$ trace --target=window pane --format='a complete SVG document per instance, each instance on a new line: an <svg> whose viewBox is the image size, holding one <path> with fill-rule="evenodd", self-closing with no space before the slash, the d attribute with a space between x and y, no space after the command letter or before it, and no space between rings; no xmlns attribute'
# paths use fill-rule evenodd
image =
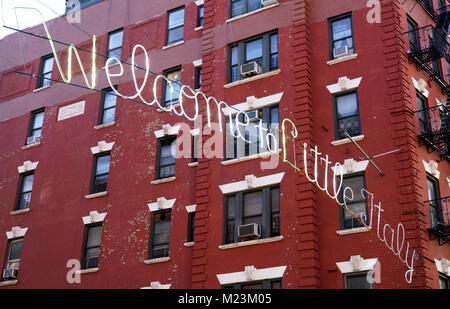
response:
<svg viewBox="0 0 450 309"><path fill-rule="evenodd" d="M169 21L168 25L169 29L171 29L180 26L184 24L184 8L171 12L169 14Z"/></svg>
<svg viewBox="0 0 450 309"><path fill-rule="evenodd" d="M334 41L347 37L352 36L351 25L351 20L349 17L344 19L336 21L332 23L333 38L333 42Z"/></svg>
<svg viewBox="0 0 450 309"><path fill-rule="evenodd" d="M98 258L100 254L100 248L98 247L94 248L88 249L86 251L86 263L85 267L87 268L91 268L98 267Z"/></svg>
<svg viewBox="0 0 450 309"><path fill-rule="evenodd" d="M109 109L108 109L103 112L103 116L102 123L105 124L113 122L115 119L115 108L111 108Z"/></svg>
<svg viewBox="0 0 450 309"><path fill-rule="evenodd" d="M245 217L258 215L262 214L262 191L257 191L259 192L249 193L244 195L244 215Z"/></svg>
<svg viewBox="0 0 450 309"><path fill-rule="evenodd" d="M232 197L228 197L227 202L227 212L228 219L234 219L235 217L235 196L230 196Z"/></svg>
<svg viewBox="0 0 450 309"><path fill-rule="evenodd" d="M107 156L102 156L97 158L97 164L96 175L102 174L109 173L110 161L110 155L105 155Z"/></svg>
<svg viewBox="0 0 450 309"><path fill-rule="evenodd" d="M42 73L47 73L52 71L54 61L54 57L52 57L44 60L43 68L42 69Z"/></svg>
<svg viewBox="0 0 450 309"><path fill-rule="evenodd" d="M371 284L369 284L366 277L367 275L365 274L360 275L348 276L347 275L346 282L347 280L347 284L346 288L349 289L369 289L371 288Z"/></svg>
<svg viewBox="0 0 450 309"><path fill-rule="evenodd" d="M238 49L237 47L233 47L232 49L231 47L231 65L237 65L238 63Z"/></svg>
<svg viewBox="0 0 450 309"><path fill-rule="evenodd" d="M245 11L244 4L244 0L238 0L236 1L232 1L231 6L231 17L232 17L243 14Z"/></svg>
<svg viewBox="0 0 450 309"><path fill-rule="evenodd" d="M102 226L100 225L101 226L89 227L88 229L88 233L87 248L98 246L100 246L101 242Z"/></svg>
<svg viewBox="0 0 450 309"><path fill-rule="evenodd" d="M108 50L112 50L122 46L123 36L123 31L120 31L110 34L109 41L109 46Z"/></svg>
<svg viewBox="0 0 450 309"><path fill-rule="evenodd" d="M242 285L242 289L262 289L263 287L262 283L257 283L255 284L248 284Z"/></svg>
<svg viewBox="0 0 450 309"><path fill-rule="evenodd" d="M344 185L351 188L352 189L354 193L354 197L353 202L361 201L362 200L361 191L364 187L364 176L358 176L356 177L344 177Z"/></svg>
<svg viewBox="0 0 450 309"><path fill-rule="evenodd" d="M260 58L263 56L262 45L262 39L260 39L255 41L247 43L246 44L246 62L248 62L254 59Z"/></svg>
<svg viewBox="0 0 450 309"><path fill-rule="evenodd" d="M337 113L339 118L353 115L357 114L358 108L357 104L356 93L352 93L352 94L337 97Z"/></svg>
<svg viewBox="0 0 450 309"><path fill-rule="evenodd" d="M357 221L360 225L361 224L354 216L361 219L361 214L365 214L366 213L365 208L365 203L355 203L351 204L347 204L347 206L350 211L351 212L345 211L344 215L344 219L355 219L355 224Z"/></svg>
<svg viewBox="0 0 450 309"><path fill-rule="evenodd" d="M31 192L23 194L22 193L19 204L19 209L17 210L25 209L29 208L29 206L31 198Z"/></svg>
<svg viewBox="0 0 450 309"><path fill-rule="evenodd" d="M169 30L168 35L168 44L174 43L183 39L183 35L184 27L179 27L177 28L176 28Z"/></svg>
<svg viewBox="0 0 450 309"><path fill-rule="evenodd" d="M10 243L10 251L8 261L17 260L21 258L21 253L23 241L15 241Z"/></svg>
<svg viewBox="0 0 450 309"><path fill-rule="evenodd" d="M32 191L33 184L34 178L34 174L30 174L32 175L28 175L24 176L23 181L22 192L27 192Z"/></svg>
<svg viewBox="0 0 450 309"><path fill-rule="evenodd" d="M35 129L42 128L44 116L44 112L41 112L34 114L33 125L33 127L31 128Z"/></svg>
<svg viewBox="0 0 450 309"><path fill-rule="evenodd" d="M271 43L271 53L274 54L272 53L277 53L278 51L278 35L276 34L272 35L271 35L270 39Z"/></svg>
<svg viewBox="0 0 450 309"><path fill-rule="evenodd" d="M279 212L280 210L280 193L279 188L275 188L271 189L271 202L272 212Z"/></svg>
<svg viewBox="0 0 450 309"><path fill-rule="evenodd" d="M261 8L261 0L248 0L248 12L250 12L258 9Z"/></svg>

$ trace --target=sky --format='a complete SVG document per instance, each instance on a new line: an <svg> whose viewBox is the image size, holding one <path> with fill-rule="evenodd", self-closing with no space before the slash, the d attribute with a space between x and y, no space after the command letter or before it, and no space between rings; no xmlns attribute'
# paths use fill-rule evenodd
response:
<svg viewBox="0 0 450 309"><path fill-rule="evenodd" d="M33 11L17 10L17 12L12 8L17 7L30 7L37 8L43 14L45 19L49 20L64 14L65 10L65 0L0 0L0 10L1 14L0 19L1 26L0 31L0 39L1 39L15 31L4 28L3 25L15 28L22 29L40 24L42 21L40 16Z"/></svg>

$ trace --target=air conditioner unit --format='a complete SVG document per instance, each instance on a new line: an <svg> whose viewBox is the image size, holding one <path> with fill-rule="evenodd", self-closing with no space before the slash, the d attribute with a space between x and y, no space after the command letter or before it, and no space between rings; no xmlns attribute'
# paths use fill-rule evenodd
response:
<svg viewBox="0 0 450 309"><path fill-rule="evenodd" d="M259 119L258 115L258 111L256 110L252 111L246 113L249 121L250 122L258 121Z"/></svg>
<svg viewBox="0 0 450 309"><path fill-rule="evenodd" d="M260 238L261 236L261 226L257 224L253 223L252 224L240 225L238 228L238 236L240 239L255 238Z"/></svg>
<svg viewBox="0 0 450 309"><path fill-rule="evenodd" d="M28 137L27 140L27 145L38 143L40 141L40 137L36 136L30 136L32 137Z"/></svg>
<svg viewBox="0 0 450 309"><path fill-rule="evenodd" d="M17 278L18 270L17 268L6 268L8 269L4 269L3 274L3 279L8 280L16 279Z"/></svg>
<svg viewBox="0 0 450 309"><path fill-rule="evenodd" d="M334 58L337 58L349 55L349 51L348 46L344 45L346 46L337 47L333 49L333 54Z"/></svg>
<svg viewBox="0 0 450 309"><path fill-rule="evenodd" d="M261 0L261 5L265 7L266 6L267 6L278 3L278 0Z"/></svg>
<svg viewBox="0 0 450 309"><path fill-rule="evenodd" d="M262 68L255 62L251 62L241 65L240 69L242 77L243 76L248 76L257 75L262 73Z"/></svg>

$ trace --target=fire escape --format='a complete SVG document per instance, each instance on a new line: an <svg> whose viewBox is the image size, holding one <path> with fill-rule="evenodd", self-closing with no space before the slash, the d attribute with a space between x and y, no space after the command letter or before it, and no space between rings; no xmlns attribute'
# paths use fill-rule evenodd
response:
<svg viewBox="0 0 450 309"><path fill-rule="evenodd" d="M450 241L450 196L442 198L428 201L430 207L431 217L431 226L428 230L431 240L438 239L439 245L443 245Z"/></svg>

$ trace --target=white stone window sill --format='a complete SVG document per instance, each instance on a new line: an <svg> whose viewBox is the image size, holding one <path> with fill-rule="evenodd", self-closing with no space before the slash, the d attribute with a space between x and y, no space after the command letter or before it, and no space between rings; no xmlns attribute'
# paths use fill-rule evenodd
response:
<svg viewBox="0 0 450 309"><path fill-rule="evenodd" d="M176 179L175 175L174 177L170 177L162 179L160 179L152 181L151 182L152 185L156 185L169 182L172 182L176 180Z"/></svg>
<svg viewBox="0 0 450 309"><path fill-rule="evenodd" d="M351 143L351 140L349 138L345 138L345 139L338 140L331 142L331 145L336 146L342 145L344 144ZM358 135L360 136L356 136L352 137L353 141L360 141L364 139L364 135Z"/></svg>
<svg viewBox="0 0 450 309"><path fill-rule="evenodd" d="M13 211L12 210L9 214L12 216L22 214L29 212L30 212L30 208L26 208L28 209L24 209Z"/></svg>
<svg viewBox="0 0 450 309"><path fill-rule="evenodd" d="M225 166L228 165L236 164L238 163L261 158L267 159L272 155L278 155L281 151L281 149L279 149L276 154L269 151L244 157L223 161L220 163Z"/></svg>
<svg viewBox="0 0 450 309"><path fill-rule="evenodd" d="M188 167L197 167L199 163L197 162L192 162L188 164Z"/></svg>
<svg viewBox="0 0 450 309"><path fill-rule="evenodd" d="M35 143L24 146L21 147L22 150L25 150L39 146L39 145L42 143L38 142L36 143Z"/></svg>
<svg viewBox="0 0 450 309"><path fill-rule="evenodd" d="M95 194L90 194L85 196L86 199L92 199L105 196L109 193L106 191L102 191L104 192L93 193Z"/></svg>
<svg viewBox="0 0 450 309"><path fill-rule="evenodd" d="M185 242L184 245L186 247L193 247L195 243L193 242Z"/></svg>
<svg viewBox="0 0 450 309"><path fill-rule="evenodd" d="M277 237L273 237L261 239L239 242L230 244L220 245L218 248L221 250L231 249L236 248L248 246L263 244L268 243L277 242L283 240L283 236L275 236Z"/></svg>
<svg viewBox="0 0 450 309"><path fill-rule="evenodd" d="M197 26L194 30L194 31L198 31L203 29L203 26L199 26L198 28Z"/></svg>
<svg viewBox="0 0 450 309"><path fill-rule="evenodd" d="M279 5L279 3L277 3L267 6L261 8L244 14L237 16L234 17L226 20L226 23L229 23L239 19L241 19L251 15L256 14L263 11L270 9Z"/></svg>
<svg viewBox="0 0 450 309"><path fill-rule="evenodd" d="M177 108L180 107L180 104L178 103L171 105L173 106L172 111ZM158 108L157 109L156 111L161 113L162 112L170 112L162 109ZM170 106L169 104L168 106L164 106L165 108L169 108Z"/></svg>
<svg viewBox="0 0 450 309"><path fill-rule="evenodd" d="M346 56L331 60L326 63L331 66L332 65L343 62L354 59L358 57L358 54L356 53L354 54L353 54Z"/></svg>
<svg viewBox="0 0 450 309"><path fill-rule="evenodd" d="M75 271L75 274L78 275L86 274L90 273L94 273L99 271L99 268L97 267L95 268L91 268L79 270Z"/></svg>
<svg viewBox="0 0 450 309"><path fill-rule="evenodd" d="M119 66L120 64L120 62L116 62L108 66L106 66L106 63L105 66L102 67L102 70L106 70L106 67L108 67L108 69L110 69L116 66Z"/></svg>
<svg viewBox="0 0 450 309"><path fill-rule="evenodd" d="M278 69L269 72L247 78L230 83L224 85L224 88L229 88L237 86L243 84L247 83L264 78L280 74L282 70Z"/></svg>
<svg viewBox="0 0 450 309"><path fill-rule="evenodd" d="M150 265L151 264L153 264L162 263L170 261L170 257L160 257L162 258L158 258L146 260L145 259L144 264Z"/></svg>
<svg viewBox="0 0 450 309"><path fill-rule="evenodd" d="M39 88L33 90L33 93L36 93L42 91L51 87L51 85L49 85Z"/></svg>
<svg viewBox="0 0 450 309"><path fill-rule="evenodd" d="M337 234L342 236L343 235L355 234L358 233L369 232L373 229L372 228L364 227L357 227L359 228L354 228L342 230L337 230L336 232Z"/></svg>
<svg viewBox="0 0 450 309"><path fill-rule="evenodd" d="M166 50L180 45L184 44L184 40L177 42L170 45L167 45L162 48L164 50Z"/></svg>
<svg viewBox="0 0 450 309"><path fill-rule="evenodd" d="M0 287L7 286L15 285L18 284L18 280L6 280L8 281L4 281L0 282Z"/></svg>
<svg viewBox="0 0 450 309"><path fill-rule="evenodd" d="M108 123L95 126L94 125L94 129L98 130L101 129L113 126L116 124L114 120L113 122Z"/></svg>

